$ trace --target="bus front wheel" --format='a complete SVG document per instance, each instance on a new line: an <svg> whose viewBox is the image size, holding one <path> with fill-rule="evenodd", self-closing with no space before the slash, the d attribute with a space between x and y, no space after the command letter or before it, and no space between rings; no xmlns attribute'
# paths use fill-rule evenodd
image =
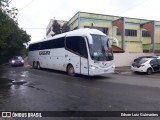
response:
<svg viewBox="0 0 160 120"><path fill-rule="evenodd" d="M69 66L68 64L67 70L67 74L71 76L75 76L75 74L74 67L70 64Z"/></svg>

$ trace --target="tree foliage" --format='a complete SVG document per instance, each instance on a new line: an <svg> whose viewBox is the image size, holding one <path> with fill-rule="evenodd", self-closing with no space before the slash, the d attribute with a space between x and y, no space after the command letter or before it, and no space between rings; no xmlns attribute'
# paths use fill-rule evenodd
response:
<svg viewBox="0 0 160 120"><path fill-rule="evenodd" d="M14 7L10 9L9 7L9 3L13 0L8 1L10 0L0 0L0 9L3 13L8 15L9 17L13 19L17 22L16 17L18 13L18 9Z"/></svg>
<svg viewBox="0 0 160 120"><path fill-rule="evenodd" d="M30 40L30 36L22 29L18 27L18 23L16 19L17 11L17 10L18 9L14 8L9 9L9 0L0 0L0 63L5 62L10 58L15 55L25 55L26 49L25 43L27 45Z"/></svg>
<svg viewBox="0 0 160 120"><path fill-rule="evenodd" d="M68 24L66 23L62 26L59 24L57 20L54 20L52 27L53 29L52 30L54 33L54 35L60 34L66 32L70 31Z"/></svg>
<svg viewBox="0 0 160 120"><path fill-rule="evenodd" d="M67 23L65 23L62 27L62 31L63 33L66 32L70 31L70 29Z"/></svg>
<svg viewBox="0 0 160 120"><path fill-rule="evenodd" d="M55 21L54 19L52 27L53 29L52 30L54 33L54 35L61 34L62 33L61 29L62 31L61 26L56 19Z"/></svg>

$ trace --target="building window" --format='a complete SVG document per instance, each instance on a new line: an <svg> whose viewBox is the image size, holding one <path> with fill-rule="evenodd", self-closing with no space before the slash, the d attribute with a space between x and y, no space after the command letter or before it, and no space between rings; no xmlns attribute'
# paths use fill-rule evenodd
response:
<svg viewBox="0 0 160 120"><path fill-rule="evenodd" d="M128 36L137 36L137 30L125 29L125 35Z"/></svg>
<svg viewBox="0 0 160 120"><path fill-rule="evenodd" d="M148 31L142 30L142 37L150 37L150 35Z"/></svg>
<svg viewBox="0 0 160 120"><path fill-rule="evenodd" d="M115 34L120 35L121 35L120 29L118 27L116 32L118 32Z"/></svg>
<svg viewBox="0 0 160 120"><path fill-rule="evenodd" d="M108 35L108 28L104 27L100 27L88 26L84 26L84 28L89 28L96 29L101 31L105 34Z"/></svg>
<svg viewBox="0 0 160 120"><path fill-rule="evenodd" d="M108 35L108 28L102 28L102 30L101 31L106 34Z"/></svg>

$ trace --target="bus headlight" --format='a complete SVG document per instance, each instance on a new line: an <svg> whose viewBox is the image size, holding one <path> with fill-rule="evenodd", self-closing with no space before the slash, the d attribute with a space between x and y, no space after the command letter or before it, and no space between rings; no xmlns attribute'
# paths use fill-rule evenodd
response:
<svg viewBox="0 0 160 120"><path fill-rule="evenodd" d="M95 70L99 68L93 65L90 65L90 69Z"/></svg>
<svg viewBox="0 0 160 120"><path fill-rule="evenodd" d="M24 60L21 60L22 63L24 63Z"/></svg>
<svg viewBox="0 0 160 120"><path fill-rule="evenodd" d="M115 64L113 64L112 68L115 68Z"/></svg>

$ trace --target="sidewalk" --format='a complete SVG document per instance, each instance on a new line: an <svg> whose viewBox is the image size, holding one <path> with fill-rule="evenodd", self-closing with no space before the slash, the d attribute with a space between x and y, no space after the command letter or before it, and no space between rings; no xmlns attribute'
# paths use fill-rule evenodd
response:
<svg viewBox="0 0 160 120"><path fill-rule="evenodd" d="M122 67L116 67L115 69L115 73L120 74L127 74L132 73L131 67L129 66L124 66Z"/></svg>

